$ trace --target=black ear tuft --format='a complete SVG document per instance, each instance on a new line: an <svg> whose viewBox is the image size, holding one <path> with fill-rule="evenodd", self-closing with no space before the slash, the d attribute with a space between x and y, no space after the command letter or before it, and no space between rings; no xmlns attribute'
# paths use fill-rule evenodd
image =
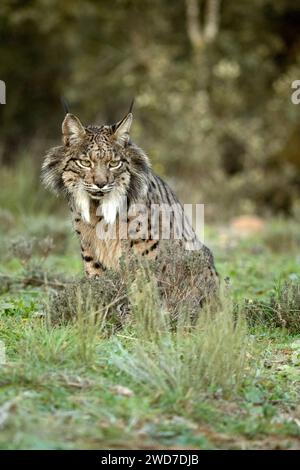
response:
<svg viewBox="0 0 300 470"><path fill-rule="evenodd" d="M62 105L65 115L70 113L70 111L68 103L64 97L62 95L61 97L61 101Z"/></svg>
<svg viewBox="0 0 300 470"><path fill-rule="evenodd" d="M133 118L133 116L131 112L129 112L122 120L115 124L113 133L116 140L119 144L123 145L123 146L127 144L130 138L129 134Z"/></svg>
<svg viewBox="0 0 300 470"><path fill-rule="evenodd" d="M135 100L134 96L133 99L132 99L128 113L128 114L131 113L132 113L133 108Z"/></svg>

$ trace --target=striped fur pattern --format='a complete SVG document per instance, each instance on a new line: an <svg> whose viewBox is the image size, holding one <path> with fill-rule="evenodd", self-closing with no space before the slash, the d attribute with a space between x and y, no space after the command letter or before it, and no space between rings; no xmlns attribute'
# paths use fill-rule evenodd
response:
<svg viewBox="0 0 300 470"><path fill-rule="evenodd" d="M178 226L178 220L182 220L183 209L170 187L152 171L149 160L145 153L130 140L130 129L132 121L131 111L119 123L109 126L83 126L77 117L71 114L67 114L62 125L63 145L53 148L46 154L42 167L42 178L44 185L58 194L64 194L68 200L74 223L74 228L79 238L86 275L90 277L97 277L107 268L118 269L120 256L132 251L153 259L159 256L159 251L162 240L162 214L159 214L157 227L151 227L152 220L148 216L147 227L139 221L146 208L150 213L152 205L175 208L170 217L170 237L173 243L179 243L183 249L186 247L202 251L207 260L208 276L217 277L211 253L197 238L188 220L184 218L182 240L175 240L176 229L182 230L182 222ZM115 238L105 234L113 224L119 228L121 211L126 201L127 227L126 237L121 237L117 229ZM99 225L102 231L99 238Z"/></svg>

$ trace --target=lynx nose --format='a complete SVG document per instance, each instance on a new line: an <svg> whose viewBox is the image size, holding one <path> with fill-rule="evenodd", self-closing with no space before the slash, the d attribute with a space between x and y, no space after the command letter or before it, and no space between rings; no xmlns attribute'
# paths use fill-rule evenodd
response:
<svg viewBox="0 0 300 470"><path fill-rule="evenodd" d="M108 182L106 178L99 177L95 177L94 180L94 184L98 186L99 189L101 189L105 186L106 186Z"/></svg>

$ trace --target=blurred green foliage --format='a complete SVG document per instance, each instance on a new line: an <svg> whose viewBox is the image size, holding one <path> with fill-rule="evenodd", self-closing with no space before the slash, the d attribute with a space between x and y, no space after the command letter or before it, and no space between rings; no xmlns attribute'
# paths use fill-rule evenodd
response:
<svg viewBox="0 0 300 470"><path fill-rule="evenodd" d="M51 0L2 0L0 7L0 77L7 84L7 104L0 109L0 162L15 165L26 148L39 165L43 153L54 141L58 142L63 113L59 96L65 96L75 114L79 114L84 123L111 122L123 116L132 98L136 97L136 119L132 137L150 154L156 171L174 179L173 185L186 202L200 201L207 203L207 216L225 216L238 212L280 212L291 214L300 213L300 141L299 108L291 102L291 83L300 77L300 3L293 0L246 0L239 2L232 0L190 0L173 2L166 0L65 1Z"/></svg>

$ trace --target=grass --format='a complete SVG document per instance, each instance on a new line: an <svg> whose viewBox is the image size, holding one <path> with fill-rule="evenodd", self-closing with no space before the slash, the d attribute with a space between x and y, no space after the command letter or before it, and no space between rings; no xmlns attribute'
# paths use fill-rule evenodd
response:
<svg viewBox="0 0 300 470"><path fill-rule="evenodd" d="M109 312L116 312L119 304L112 302L109 310L98 284L94 287L79 280L82 273L77 244L67 223L57 217L40 214L28 217L28 224L14 202L2 216L8 220L0 240L4 247L0 260L0 339L6 347L6 362L0 365L0 449L97 449L101 448L142 449L274 449L299 448L300 426L300 357L299 290L300 279L299 238L296 223L272 219L262 233L244 238L228 235L225 228L209 227L209 236L221 277L231 277L221 302L213 307L206 306L196 323L191 322L185 312L173 322L161 301L153 278L142 266L133 278L119 292L117 277L109 294L112 300L125 294L130 301L131 311L124 320L109 316ZM61 312L72 311L74 321L49 321L49 309L61 318ZM44 302L50 294L51 302Z"/></svg>

